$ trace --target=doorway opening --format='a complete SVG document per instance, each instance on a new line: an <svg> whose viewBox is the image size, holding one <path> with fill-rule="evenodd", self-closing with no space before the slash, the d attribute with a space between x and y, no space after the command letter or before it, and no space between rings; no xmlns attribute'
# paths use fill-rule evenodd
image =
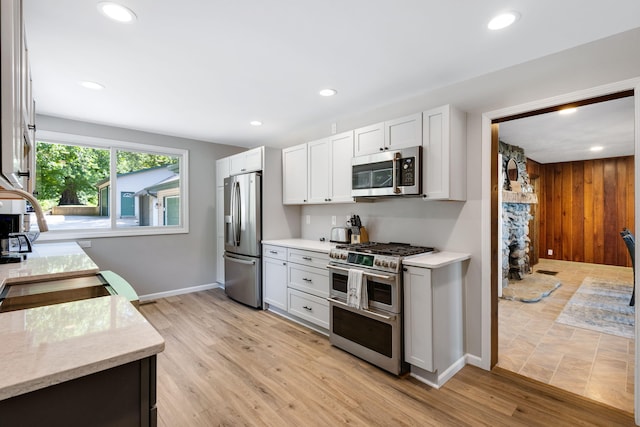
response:
<svg viewBox="0 0 640 427"><path fill-rule="evenodd" d="M497 119L492 122L492 162L496 162L492 185L497 191L492 200L492 223L498 227L492 235L497 275L494 303L496 316L492 333L492 364L505 369L633 413L634 401L635 308L629 306L634 280L631 255L620 234L624 227L634 233L635 214L634 161L635 155L633 90L613 94ZM616 324L607 313L614 292L626 317ZM576 108L572 116L559 116L559 112ZM591 147L601 147L601 151L591 151Z"/></svg>

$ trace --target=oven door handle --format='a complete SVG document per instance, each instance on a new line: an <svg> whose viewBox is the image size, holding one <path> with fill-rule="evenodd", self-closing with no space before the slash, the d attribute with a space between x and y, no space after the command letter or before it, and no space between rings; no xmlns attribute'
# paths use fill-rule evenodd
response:
<svg viewBox="0 0 640 427"><path fill-rule="evenodd" d="M380 275L363 270L363 275L365 275L371 277L378 278L384 280L391 280L394 278L390 276ZM326 268L331 269L341 270L342 271L349 272L350 269L336 266L332 265L327 265Z"/></svg>
<svg viewBox="0 0 640 427"><path fill-rule="evenodd" d="M356 311L363 314L367 315L369 317L375 317L380 318L388 322L396 320L396 315L389 316L376 313L369 310L355 308L341 301L330 297L326 299L331 303L339 305L348 309L352 311Z"/></svg>

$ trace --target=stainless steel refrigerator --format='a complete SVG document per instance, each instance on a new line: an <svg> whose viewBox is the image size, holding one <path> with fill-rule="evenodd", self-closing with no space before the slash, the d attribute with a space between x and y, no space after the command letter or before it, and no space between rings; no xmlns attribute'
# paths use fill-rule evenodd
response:
<svg viewBox="0 0 640 427"><path fill-rule="evenodd" d="M261 175L259 171L230 177L224 180L224 227L225 249L224 257L225 275L225 292L231 298L249 306L258 308L262 306L261 265L261 244L262 236L261 221Z"/></svg>

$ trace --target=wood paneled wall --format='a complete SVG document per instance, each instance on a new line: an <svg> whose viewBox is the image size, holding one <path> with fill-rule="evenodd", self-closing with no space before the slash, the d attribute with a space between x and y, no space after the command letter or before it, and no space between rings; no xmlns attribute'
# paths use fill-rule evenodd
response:
<svg viewBox="0 0 640 427"><path fill-rule="evenodd" d="M619 233L625 226L634 232L634 156L549 164L534 164L530 167L539 176L535 185L539 200L537 210L539 217L538 244L537 249L540 258L545 258L592 263L623 266L631 266L631 261L626 247ZM553 250L553 256L547 255L548 248Z"/></svg>

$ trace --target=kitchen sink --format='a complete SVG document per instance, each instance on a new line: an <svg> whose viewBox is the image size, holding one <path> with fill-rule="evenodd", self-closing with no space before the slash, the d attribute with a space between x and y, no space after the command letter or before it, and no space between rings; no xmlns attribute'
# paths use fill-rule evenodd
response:
<svg viewBox="0 0 640 427"><path fill-rule="evenodd" d="M117 294L110 285L99 275L79 277L30 283L6 284L0 295L0 312L5 312L61 303Z"/></svg>

